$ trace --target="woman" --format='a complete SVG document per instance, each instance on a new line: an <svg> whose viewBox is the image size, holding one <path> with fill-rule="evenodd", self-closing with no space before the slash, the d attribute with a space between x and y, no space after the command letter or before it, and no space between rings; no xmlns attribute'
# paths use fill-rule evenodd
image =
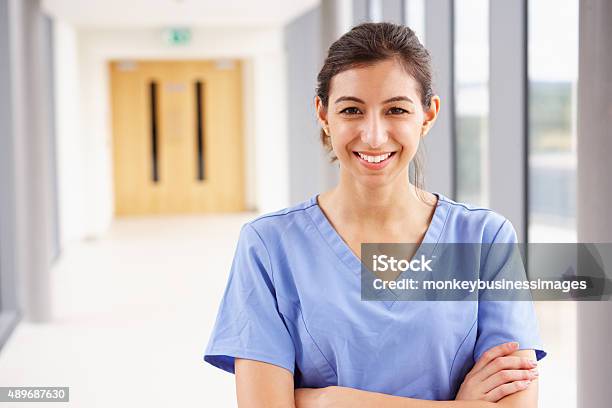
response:
<svg viewBox="0 0 612 408"><path fill-rule="evenodd" d="M323 144L340 164L339 185L298 205L259 217L243 225L228 282L204 359L215 366L236 374L238 406L357 407L482 407L495 405L526 408L537 406L537 362L545 353L540 345L534 311L531 302L396 302L362 301L360 297L361 242L451 243L456 242L516 242L516 233L508 220L493 211L457 203L439 193L428 193L421 188L421 168L417 153L420 142L434 125L441 99L432 92L430 57L409 27L386 23L364 23L355 27L332 45L319 75L315 103ZM410 180L408 166L413 162L415 178Z"/></svg>

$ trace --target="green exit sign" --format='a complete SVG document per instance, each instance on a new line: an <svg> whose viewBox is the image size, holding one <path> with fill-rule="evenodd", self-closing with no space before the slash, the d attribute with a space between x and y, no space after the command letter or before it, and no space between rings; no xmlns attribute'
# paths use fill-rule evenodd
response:
<svg viewBox="0 0 612 408"><path fill-rule="evenodd" d="M187 28L171 28L164 31L164 37L167 43L171 45L184 45L189 43L191 39L191 30Z"/></svg>

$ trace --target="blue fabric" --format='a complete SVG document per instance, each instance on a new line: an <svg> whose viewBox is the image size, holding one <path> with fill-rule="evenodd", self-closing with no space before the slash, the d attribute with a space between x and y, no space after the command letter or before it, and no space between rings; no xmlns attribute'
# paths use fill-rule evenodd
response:
<svg viewBox="0 0 612 408"><path fill-rule="evenodd" d="M235 357L258 360L282 367L294 373L295 387L321 387L337 385L401 396L432 400L453 400L466 374L485 350L505 342L518 341L521 349L535 349L538 359L545 357L532 302L485 301L362 301L360 287L361 262L335 230L318 205L316 195L308 200L292 207L258 217L242 226L228 281L204 358L210 364L233 373ZM439 193L434 193L439 199L430 225L423 239L423 243L469 243L516 242L516 233L510 221L491 210L458 203Z"/></svg>

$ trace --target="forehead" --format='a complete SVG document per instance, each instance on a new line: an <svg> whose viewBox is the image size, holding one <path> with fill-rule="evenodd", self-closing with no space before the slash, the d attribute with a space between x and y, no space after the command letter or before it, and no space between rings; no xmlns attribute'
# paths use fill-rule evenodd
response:
<svg viewBox="0 0 612 408"><path fill-rule="evenodd" d="M335 99L331 96L353 96L366 98L368 96L375 98L381 97L385 98L402 95L415 97L418 97L418 84L414 78L404 69L398 61L394 59L390 59L376 63L370 66L350 69L342 72L333 77L330 84L330 100Z"/></svg>

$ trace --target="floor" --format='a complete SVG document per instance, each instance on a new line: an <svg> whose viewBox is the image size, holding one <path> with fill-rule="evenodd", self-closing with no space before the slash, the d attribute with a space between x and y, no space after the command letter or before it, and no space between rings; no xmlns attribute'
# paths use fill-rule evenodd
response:
<svg viewBox="0 0 612 408"><path fill-rule="evenodd" d="M0 385L5 386L70 386L70 403L53 403L53 407L66 406L92 408L103 407L235 407L234 376L203 363L202 356L226 281L240 227L246 221L253 218L253 213L232 216L145 218L121 219L115 221L107 235L97 240L74 243L67 247L53 271L54 298L53 321L47 324L21 323L0 354ZM540 407L575 408L575 355L575 304L566 302L539 302L537 306L541 330L549 355L540 364ZM15 403L15 408L42 407L46 403ZM12 404L0 403L3 408Z"/></svg>

